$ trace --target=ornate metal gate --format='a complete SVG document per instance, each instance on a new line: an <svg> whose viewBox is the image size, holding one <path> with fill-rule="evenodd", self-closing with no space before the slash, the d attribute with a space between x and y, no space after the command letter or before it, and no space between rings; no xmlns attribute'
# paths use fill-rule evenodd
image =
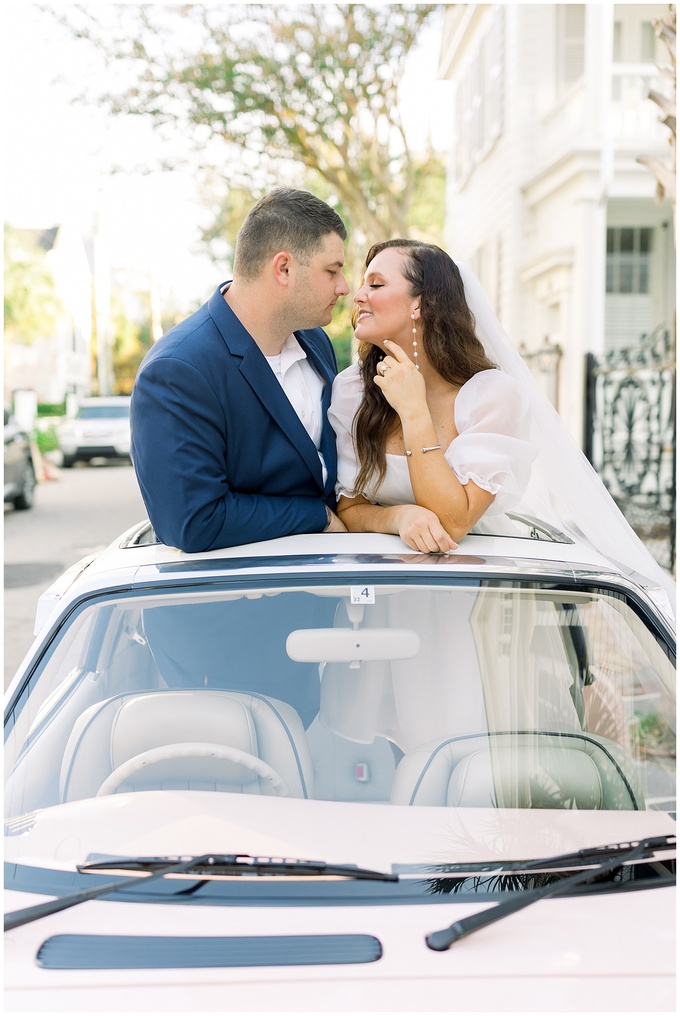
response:
<svg viewBox="0 0 680 1016"><path fill-rule="evenodd" d="M676 485L676 456L675 345L668 328L658 328L635 345L609 353L599 362L592 353L587 355L586 374L586 412L584 450L629 522L661 565L671 571L675 571Z"/></svg>

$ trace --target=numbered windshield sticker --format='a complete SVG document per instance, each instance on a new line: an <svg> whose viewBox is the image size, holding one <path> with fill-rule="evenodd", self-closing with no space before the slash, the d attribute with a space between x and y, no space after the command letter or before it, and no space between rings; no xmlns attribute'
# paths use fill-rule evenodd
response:
<svg viewBox="0 0 680 1016"><path fill-rule="evenodd" d="M358 604L371 604L375 603L375 594L373 586L353 586L350 590L350 595L351 603Z"/></svg>

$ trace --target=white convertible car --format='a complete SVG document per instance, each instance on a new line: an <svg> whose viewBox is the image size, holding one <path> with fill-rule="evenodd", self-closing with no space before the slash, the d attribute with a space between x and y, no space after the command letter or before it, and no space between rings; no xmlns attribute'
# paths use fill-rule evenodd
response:
<svg viewBox="0 0 680 1016"><path fill-rule="evenodd" d="M40 601L37 639L10 688L6 699L5 952L6 1010L40 1012L415 1011L419 1012L674 1011L675 920L674 629L666 593L634 582L592 551L532 519L514 517L514 536L468 535L451 556L415 555L396 537L323 533L190 556L156 543L148 524L137 526L98 557L84 560L56 583Z"/></svg>

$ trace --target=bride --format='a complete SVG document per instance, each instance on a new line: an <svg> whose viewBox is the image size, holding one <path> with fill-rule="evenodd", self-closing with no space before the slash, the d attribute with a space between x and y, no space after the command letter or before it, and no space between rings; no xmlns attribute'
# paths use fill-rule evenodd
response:
<svg viewBox="0 0 680 1016"><path fill-rule="evenodd" d="M398 534L411 548L421 552L448 552L485 513L500 514L517 502L526 486L535 450L529 439L529 406L518 382L496 369L476 335L474 320L466 303L462 279L456 265L442 249L414 241L394 240L374 245L368 253L364 284L355 297L355 334L360 343L360 362L340 374L334 385L329 415L338 439L338 514L349 530Z"/></svg>
<svg viewBox="0 0 680 1016"><path fill-rule="evenodd" d="M350 531L395 533L418 552L449 552L472 527L490 529L489 517L496 515L493 532L513 532L509 510L534 516L565 533L576 535L648 588L671 615L675 585L636 536L500 326L477 279L464 264L456 265L441 248L415 240L395 239L373 245L367 254L363 284L354 298L355 335L359 341L359 360L336 377L329 414L338 442L338 515Z"/></svg>

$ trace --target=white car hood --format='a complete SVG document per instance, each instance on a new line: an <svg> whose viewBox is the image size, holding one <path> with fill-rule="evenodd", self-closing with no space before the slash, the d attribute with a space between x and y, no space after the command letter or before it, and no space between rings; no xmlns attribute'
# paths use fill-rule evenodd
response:
<svg viewBox="0 0 680 1016"><path fill-rule="evenodd" d="M70 803L39 811L6 823L5 859L60 868L82 864L91 852L113 856L171 856L215 852L290 857L348 863L389 871L393 863L439 864L544 857L588 847L634 840L653 835L674 834L677 826L666 813L650 811L596 811L413 807L295 800L231 794L226 808L223 795L203 792L166 791L116 795Z"/></svg>
<svg viewBox="0 0 680 1016"><path fill-rule="evenodd" d="M544 900L457 942L448 952L434 952L425 944L428 935L494 904L489 898L445 896L410 903L390 902L370 891L355 904L333 905L332 883L320 885L320 902L304 906L293 896L249 906L236 899L222 906L191 903L91 901L12 930L5 935L5 1005L9 1011L44 1012L357 1012L521 1012L572 1011L611 1012L674 1011L675 922L673 888L588 894ZM7 823L6 862L69 870L92 854L158 856L221 852L346 862L388 871L393 863L522 859L675 832L673 819L661 812L490 811L282 800L263 797L164 791L115 796L57 806ZM74 952L103 935L118 936L135 948L187 938L229 944L237 940L253 951L264 938L282 943L370 941L380 950L377 962L350 962L339 958L315 964L303 958L287 964L241 962L233 965L187 967L47 968L40 964L46 948L69 941ZM38 904L46 897L26 892L7 892L7 911Z"/></svg>

